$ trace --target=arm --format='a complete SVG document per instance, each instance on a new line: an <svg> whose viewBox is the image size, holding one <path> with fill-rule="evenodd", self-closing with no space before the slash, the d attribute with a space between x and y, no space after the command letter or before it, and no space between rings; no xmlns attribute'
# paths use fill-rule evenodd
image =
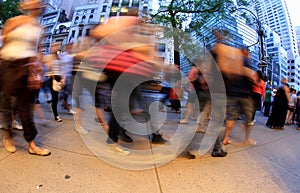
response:
<svg viewBox="0 0 300 193"><path fill-rule="evenodd" d="M19 26L27 23L31 23L34 22L35 18L31 17L32 16L21 15L19 16L18 16L8 19L5 23L2 31L3 39L4 39L3 41L5 44L5 39L6 35L12 31Z"/></svg>

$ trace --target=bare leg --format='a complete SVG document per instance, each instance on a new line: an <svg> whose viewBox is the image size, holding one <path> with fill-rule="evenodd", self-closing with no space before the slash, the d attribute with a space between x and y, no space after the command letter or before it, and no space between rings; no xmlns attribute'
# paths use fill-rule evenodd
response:
<svg viewBox="0 0 300 193"><path fill-rule="evenodd" d="M104 112L103 110L99 108L95 108L96 114L99 121L102 127L106 133L108 133L109 127L107 121L105 119Z"/></svg>
<svg viewBox="0 0 300 193"><path fill-rule="evenodd" d="M188 101L185 115L185 118L181 120L180 119L180 123L188 123L189 118L192 113L193 109L193 105L190 101L189 103Z"/></svg>
<svg viewBox="0 0 300 193"><path fill-rule="evenodd" d="M245 129L245 138L243 142L244 145L255 145L256 143L256 141L252 140L250 137L251 132L252 130L252 126L246 125L244 125Z"/></svg>
<svg viewBox="0 0 300 193"><path fill-rule="evenodd" d="M229 137L234 126L235 122L234 120L227 120L226 123L226 130L223 142L223 144L228 144L229 142Z"/></svg>
<svg viewBox="0 0 300 193"><path fill-rule="evenodd" d="M83 109L77 108L74 107L74 109L76 113L74 114L74 118L76 126L76 128L81 128L82 127L80 117L82 110Z"/></svg>
<svg viewBox="0 0 300 193"><path fill-rule="evenodd" d="M40 104L33 104L34 110L36 113L39 119L43 120L44 119L44 115L41 108Z"/></svg>

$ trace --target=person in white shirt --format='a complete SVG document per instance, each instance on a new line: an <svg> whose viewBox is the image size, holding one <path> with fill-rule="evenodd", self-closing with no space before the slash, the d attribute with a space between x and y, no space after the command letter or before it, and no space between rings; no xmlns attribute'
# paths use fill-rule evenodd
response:
<svg viewBox="0 0 300 193"><path fill-rule="evenodd" d="M28 13L23 15L17 16L9 19L5 22L2 33L3 37L3 44L0 53L1 58L0 73L0 121L3 127L2 132L4 145L7 152L13 153L17 150L12 139L12 118L11 114L14 108L17 107L24 131L24 139L28 142L29 146L28 152L31 154L45 156L52 154L48 149L41 148L36 145L34 140L38 132L35 126L33 118L33 107L31 103L34 93L28 89L28 74L29 66L28 64L36 61L38 54L37 47L42 28L37 19L37 18L41 12L42 5L40 0L28 0L20 2L20 10Z"/></svg>
<svg viewBox="0 0 300 193"><path fill-rule="evenodd" d="M286 125L288 125L293 124L293 120L292 119L295 111L297 100L296 90L292 88L291 87L290 99L289 97L288 107L289 105L286 118Z"/></svg>

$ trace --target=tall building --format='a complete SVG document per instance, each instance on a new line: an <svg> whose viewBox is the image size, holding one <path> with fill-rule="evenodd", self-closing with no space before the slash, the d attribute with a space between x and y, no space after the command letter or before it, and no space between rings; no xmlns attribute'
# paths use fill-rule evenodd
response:
<svg viewBox="0 0 300 193"><path fill-rule="evenodd" d="M296 38L294 28L292 24L291 17L285 0L257 0L255 5L257 9L259 18L262 23L267 25L280 36L281 42L282 47L287 51L288 55L288 72L287 76L290 86L298 90L299 90L300 86L300 64L298 63L299 59Z"/></svg>
<svg viewBox="0 0 300 193"><path fill-rule="evenodd" d="M268 73L267 75L268 77L269 85L275 87L279 86L280 82L283 77L287 77L288 73L287 60L287 53L285 49L281 46L281 39L280 37L275 31L271 30L269 26L265 26L265 37L266 53L270 63L273 65L271 65L272 69L272 73Z"/></svg>
<svg viewBox="0 0 300 193"><path fill-rule="evenodd" d="M300 56L300 26L296 26L295 29L296 35L296 39L298 47L298 53Z"/></svg>

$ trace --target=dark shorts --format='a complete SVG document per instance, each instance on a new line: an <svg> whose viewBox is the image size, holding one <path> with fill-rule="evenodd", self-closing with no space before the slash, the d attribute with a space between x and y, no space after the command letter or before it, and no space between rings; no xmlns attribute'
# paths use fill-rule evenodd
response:
<svg viewBox="0 0 300 193"><path fill-rule="evenodd" d="M236 120L240 117L241 117L244 123L247 124L251 123L252 121L253 109L253 102L251 98L249 97L243 98L245 97L228 97L227 102L227 120Z"/></svg>

